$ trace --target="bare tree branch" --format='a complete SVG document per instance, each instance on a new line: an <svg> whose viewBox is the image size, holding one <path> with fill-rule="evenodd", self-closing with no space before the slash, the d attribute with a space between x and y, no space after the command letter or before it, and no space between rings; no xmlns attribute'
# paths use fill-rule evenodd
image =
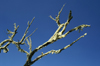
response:
<svg viewBox="0 0 100 66"><path fill-rule="evenodd" d="M7 48L10 45L10 43L15 44L18 49L18 51L22 52L27 54L28 57L29 53L26 51L22 49L21 49L20 45L22 45L25 44L26 39L28 39L30 36L32 36L32 34L37 30L33 31L27 38L26 35L30 26L35 18L35 16L30 23L28 22L28 26L20 42L19 41L17 42L13 40L13 38L17 32L17 29L18 29L19 25L16 27L16 23L14 23L14 32L13 32L7 29L8 32L8 34L13 34L11 36L8 36L9 37L9 39L6 39L0 43L0 52L1 52L1 50L3 50L4 49L4 52L6 52L7 53L10 50ZM31 47L32 47L31 44L32 44L32 41L30 40L30 48L31 50L30 51L32 51ZM6 45L3 44L7 43ZM24 39L24 42L23 42ZM25 37L26 37L26 38ZM8 42L8 43L7 42ZM4 46L3 46L4 45ZM3 46L3 47L2 46Z"/></svg>
<svg viewBox="0 0 100 66"><path fill-rule="evenodd" d="M9 39L6 39L0 43L0 53L2 49L3 50L4 48L4 53L6 53L10 50L6 47L10 45L10 43L14 42L13 41L13 38L17 32L17 30L19 26L15 27L14 25L14 32L11 31L7 29L8 33L8 34L12 34L13 35L9 36ZM5 44L7 42L8 42L5 46L1 47L1 46Z"/></svg>
<svg viewBox="0 0 100 66"><path fill-rule="evenodd" d="M59 12L58 13L58 17L57 15L55 19L50 15L49 17L55 21L56 21L57 25L60 26L59 18L62 11L65 5L65 3Z"/></svg>
<svg viewBox="0 0 100 66"><path fill-rule="evenodd" d="M35 16L29 24L29 20L28 22L28 26L21 40L19 41L21 42L25 39L26 35L28 32L28 30L30 26L35 18Z"/></svg>
<svg viewBox="0 0 100 66"><path fill-rule="evenodd" d="M19 26L19 24L17 27L15 22L14 24L14 31L11 31L7 29L8 34L10 34L8 37L10 38L6 39L0 43L0 53L2 49L4 53L6 53L10 50L7 48L11 43L14 44L15 44L18 49L18 51L25 53L26 53L27 57L27 60L25 64L23 65L26 66L30 66L31 65L43 57L51 53L53 54L53 53L57 54L61 53L61 51L66 49L71 46L80 39L86 35L88 34L86 32L85 34L81 36L70 44L60 49L56 50L51 50L45 53L42 52L41 55L40 55L33 60L31 60L35 53L39 50L43 48L48 46L48 45L52 44L58 40L59 39L61 39L65 37L70 33L76 30L79 30L79 33L81 29L82 31L84 27L90 27L90 25L84 24L78 26L66 32L65 31L68 24L69 24L72 18L73 18L72 13L72 11L70 10L67 21L64 23L60 23L59 19L60 21L60 15L65 5L66 4L64 4L60 11L59 10L57 17L56 15L55 20L50 14L50 18L55 21L56 21L56 22L58 26L57 30L56 30L52 36L51 35L50 39L47 40L49 41L47 41L33 50L32 49L32 42L31 38L32 34L38 29L36 29L28 36L26 36L28 32L28 30L30 27L35 18L35 16L30 23L28 20L28 26L25 31L25 32L20 40L21 41L14 41L13 38L16 34L17 32L17 30ZM23 44L28 44L29 46L29 51L30 52L26 51L19 46L21 45L25 45ZM63 33L65 32L65 34Z"/></svg>
<svg viewBox="0 0 100 66"><path fill-rule="evenodd" d="M57 54L61 53L61 51L66 49L71 46L81 38L85 36L86 35L88 34L86 32L85 34L81 36L70 44L61 49L57 50L51 50L45 53L42 52L41 55L36 58L32 61L32 65L34 63L43 57L51 53L54 54L54 53Z"/></svg>
<svg viewBox="0 0 100 66"><path fill-rule="evenodd" d="M31 65L38 60L47 55L51 53L57 53L57 54L61 52L61 51L66 49L71 46L77 41L81 38L85 36L86 34L86 33L82 36L80 37L76 40L70 44L61 49L57 50L53 50L49 51L46 53L41 52L43 53L32 61L31 60L31 59L36 52L41 49L53 43L59 39L66 37L67 35L73 31L78 30L80 31L81 30L85 27L90 27L90 25L84 24L76 27L70 30L64 34L62 33L64 33L67 26L70 22L70 21L73 17L72 16L72 12L70 11L68 18L68 20L64 23L61 24L59 21L60 14L62 10L65 5L63 5L63 6L59 12L58 13L58 17L57 15L55 19L50 15L50 18L54 20L55 22L56 20L56 22L58 26L58 28L53 35L54 36L50 36L52 37L47 41L41 45L39 46L31 52L24 66L30 66ZM62 27L62 31L61 29Z"/></svg>

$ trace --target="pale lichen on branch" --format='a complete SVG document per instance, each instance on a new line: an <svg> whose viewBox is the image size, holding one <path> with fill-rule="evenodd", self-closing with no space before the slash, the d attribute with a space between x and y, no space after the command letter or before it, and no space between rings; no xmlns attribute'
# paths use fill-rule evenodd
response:
<svg viewBox="0 0 100 66"><path fill-rule="evenodd" d="M56 16L56 18L54 18L50 15L50 17L52 20L56 21L57 25L58 25L58 29L55 31L55 33L53 34L53 36L51 36L51 38L47 41L46 42L39 46L37 48L32 51L32 53L30 54L29 59L31 59L32 57L39 50L53 43L59 39L66 37L68 34L71 33L72 31L79 30L80 31L80 30L83 30L84 27L90 27L90 25L84 24L83 25L80 25L68 31L65 34L63 34L64 33L67 26L70 23L70 20L73 18L71 9L67 19L68 18L67 21L65 23L63 23L62 24L60 23L59 18L63 8L66 5L64 4L60 11L58 12L58 15ZM68 47L72 46L72 45L79 40L80 38L84 37L87 33L84 34L84 35L81 36L76 40L70 44L62 48L62 49L59 49L59 50L52 50L45 53L42 52L43 53L32 61L32 60L30 64L32 64L43 57L51 53L53 54L53 53L56 53L57 54L60 53L63 50L67 49ZM28 64L28 60L25 65L27 65ZM62 30L61 29L62 29ZM61 31L60 30L61 30Z"/></svg>
<svg viewBox="0 0 100 66"><path fill-rule="evenodd" d="M8 39L6 39L0 43L0 53L2 49L6 54L9 50L7 47L11 44L11 43L17 45L15 46L19 49L17 50L24 53L26 53L27 57L27 60L25 64L23 65L25 66L29 66L36 62L38 60L47 55L51 53L51 54L55 54L53 53L58 54L61 52L61 51L66 49L71 46L80 39L86 35L88 34L86 32L85 34L81 36L70 44L65 46L65 47L62 48L57 50L51 50L45 53L42 52L41 55L40 55L33 60L31 60L35 53L39 50L43 48L48 46L48 45L52 44L58 40L59 39L61 39L65 37L70 33L76 30L79 30L80 33L80 30L83 30L83 28L88 27L90 27L90 25L84 24L78 26L66 32L65 31L67 26L70 22L73 17L72 15L72 11L70 10L67 21L64 23L60 23L59 19L60 21L60 15L65 5L66 4L64 4L60 11L59 11L57 16L54 18L50 15L49 17L57 23L58 27L56 31L54 33L50 38L51 39L47 39L49 40L47 41L41 45L37 47L33 50L32 49L32 42L31 38L32 34L38 29L36 29L28 36L26 36L28 32L28 30L30 27L35 18L35 16L30 23L29 20L27 24L28 24L28 25L25 31L25 32L20 40L21 41L14 41L13 38L16 34L17 32L17 30L19 26L19 24L17 27L15 22L14 24L14 31L11 31L7 29L8 34L11 34ZM29 51L30 52L26 51L19 46L21 45L25 45L23 44L28 44L29 46ZM5 44L7 45L4 45Z"/></svg>

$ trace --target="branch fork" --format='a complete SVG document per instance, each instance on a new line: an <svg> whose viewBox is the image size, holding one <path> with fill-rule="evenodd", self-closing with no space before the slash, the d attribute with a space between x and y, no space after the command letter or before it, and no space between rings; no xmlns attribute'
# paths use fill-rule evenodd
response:
<svg viewBox="0 0 100 66"><path fill-rule="evenodd" d="M84 24L78 26L66 32L65 31L68 24L69 24L72 18L73 18L72 13L72 11L70 10L67 21L64 23L60 23L59 19L60 21L60 15L65 5L66 4L64 4L60 11L59 11L57 16L54 18L50 15L49 17L56 22L58 27L54 34L51 36L49 40L44 43L33 50L32 49L32 42L31 37L32 35L37 29L32 32L29 36L26 36L28 32L28 30L30 27L35 18L35 16L30 23L28 20L28 26L25 31L25 32L22 37L19 41L14 41L13 38L17 33L17 30L19 26L19 24L17 27L15 22L14 24L14 31L11 31L7 29L8 34L10 34L10 36L7 36L10 38L6 39L0 43L0 53L2 49L3 50L5 54L6 53L9 51L8 47L11 43L17 45L15 46L19 49L17 50L24 53L26 53L27 57L27 60L25 64L23 65L25 66L29 66L36 62L38 60L47 55L51 53L51 54L55 54L53 53L57 54L61 53L61 51L66 49L71 46L80 39L86 35L88 34L86 32L85 34L81 36L70 44L69 44L66 46L60 49L56 50L51 50L45 53L43 52L41 52L41 55L40 55L33 60L31 60L35 53L39 50L43 48L48 46L48 45L52 44L58 40L59 39L61 39L65 37L70 33L74 31L79 30L79 33L81 29L82 31L84 27L90 27L90 25ZM23 44L28 44L29 46L29 52L26 51L19 46L21 45L25 45ZM7 43L6 44L6 45L3 44ZM63 33L65 32L65 34Z"/></svg>

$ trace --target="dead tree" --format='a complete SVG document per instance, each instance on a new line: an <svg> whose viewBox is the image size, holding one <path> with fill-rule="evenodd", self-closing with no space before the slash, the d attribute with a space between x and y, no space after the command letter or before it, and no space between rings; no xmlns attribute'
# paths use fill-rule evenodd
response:
<svg viewBox="0 0 100 66"><path fill-rule="evenodd" d="M31 38L32 35L37 29L34 31L28 36L25 35L28 33L28 30L32 23L35 18L35 16L30 23L28 20L28 26L25 31L24 35L22 37L19 41L14 41L13 39L16 34L17 34L17 30L19 26L19 24L17 27L15 22L14 24L14 31L11 31L7 29L8 34L10 34L10 36L7 36L10 38L6 39L0 43L0 54L2 49L4 53L6 53L10 50L7 48L11 43L14 44L15 44L18 49L18 51L25 53L26 53L27 57L27 59L24 65L25 66L30 66L37 61L43 57L51 53L54 54L52 53L58 54L62 51L66 49L71 46L81 38L85 36L86 35L88 34L86 32L85 34L81 36L70 44L65 46L66 47L61 48L57 50L51 50L45 53L41 52L41 55L40 55L33 60L32 59L32 58L37 51L55 42L59 39L66 37L68 34L74 31L78 30L80 30L78 31L83 30L84 27L90 27L90 25L84 24L78 26L68 31L64 34L65 31L67 26L70 22L71 19L73 18L71 10L68 17L68 18L66 22L61 24L59 20L60 18L59 19L60 15L60 12L61 14L63 7L66 5L64 4L60 11L59 11L57 16L54 18L50 15L50 18L56 22L58 26L57 30L55 32L50 38L49 40L44 43L33 50L32 49L32 45L31 47L32 43ZM28 52L21 48L21 47L19 46L24 44L28 44L29 46L29 48L30 52Z"/></svg>

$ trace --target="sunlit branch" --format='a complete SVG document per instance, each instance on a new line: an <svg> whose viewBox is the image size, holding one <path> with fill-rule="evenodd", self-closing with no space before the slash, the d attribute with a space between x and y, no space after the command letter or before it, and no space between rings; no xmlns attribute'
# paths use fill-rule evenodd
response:
<svg viewBox="0 0 100 66"><path fill-rule="evenodd" d="M25 32L21 40L19 41L21 42L25 39L26 35L28 32L28 30L30 26L35 18L35 16L29 24L29 20L28 23L28 27L27 27Z"/></svg>
<svg viewBox="0 0 100 66"><path fill-rule="evenodd" d="M60 11L59 10L58 14L55 19L50 15L49 17L55 21L56 21L57 25L60 26L59 18L62 11L65 5L66 4L64 4Z"/></svg>
<svg viewBox="0 0 100 66"><path fill-rule="evenodd" d="M73 17L72 14L71 9L69 15L68 14L68 18L66 22L61 24L59 21L60 13L61 13L63 8L65 5L63 5L63 6L59 12L58 13L58 17L57 15L55 19L50 15L50 18L54 20L55 22L56 20L56 22L58 26L58 28L53 35L54 36L51 36L49 40L44 43L33 50L30 54L24 66L29 66L38 60L47 55L51 53L60 53L61 51L66 49L71 46L77 41L81 38L85 36L86 34L86 33L82 36L80 37L76 40L70 44L61 49L57 50L53 50L49 51L46 53L41 52L43 53L32 61L31 60L34 54L39 50L55 42L59 39L66 37L67 35L73 31L78 30L80 31L81 30L85 27L90 27L90 25L84 24L76 27L68 31L64 34L63 34L65 31L67 26L70 22ZM61 31L61 29L62 29L62 30Z"/></svg>
<svg viewBox="0 0 100 66"><path fill-rule="evenodd" d="M60 15L65 5L66 4L64 4L60 11L59 11L57 16L54 18L50 15L50 18L56 22L58 26L57 30L56 30L52 36L45 42L39 46L37 47L33 50L32 49L32 42L31 37L33 34L37 29L36 29L28 36L26 36L28 32L28 30L33 22L35 18L35 16L30 23L29 20L27 24L28 24L28 25L25 31L25 32L20 40L17 41L13 40L13 39L17 32L17 30L19 26L19 24L17 27L15 22L14 24L14 31L9 30L7 29L8 34L11 34L7 37L9 38L4 40L0 43L0 54L2 49L4 53L7 53L9 51L8 47L11 43L16 45L16 46L18 50L19 51L25 53L26 53L27 57L27 60L25 64L23 65L26 66L30 66L31 65L43 57L51 53L54 54L52 53L58 54L62 52L60 51L62 51L73 45L73 44L86 35L88 34L86 32L85 34L81 36L70 44L60 49L56 50L51 50L45 53L42 52L41 55L40 55L33 60L32 59L32 58L37 51L44 48L45 47L46 47L51 44L52 44L58 40L59 39L61 39L65 37L72 32L76 30L79 30L79 33L82 29L83 31L83 28L88 27L90 27L90 25L84 24L78 26L66 32L65 31L67 26L70 22L73 17L72 15L72 11L70 10L67 21L64 23L60 23L59 19L60 21ZM26 44L29 46L29 52L24 50L25 49L22 49L20 45L23 45Z"/></svg>
<svg viewBox="0 0 100 66"><path fill-rule="evenodd" d="M43 57L51 53L51 54L55 54L53 53L57 54L61 53L61 51L66 49L71 46L80 39L86 35L88 34L86 32L85 34L81 36L70 44L61 49L57 50L51 50L45 53L42 52L41 55L34 59L31 63L33 64L34 63Z"/></svg>
<svg viewBox="0 0 100 66"><path fill-rule="evenodd" d="M7 29L8 32L8 34L12 34L11 36L9 36L9 39L6 39L0 43L0 52L1 52L1 50L3 50L4 49L4 53L7 53L10 50L7 48L10 45L10 43L12 43L13 42L13 38L17 32L17 29L18 29L19 25L17 27L15 27L16 24L14 26L14 32L13 32ZM3 44L7 43L6 45ZM8 42L8 43L7 43ZM4 45L4 46L3 45ZM2 46L3 46L3 47Z"/></svg>

